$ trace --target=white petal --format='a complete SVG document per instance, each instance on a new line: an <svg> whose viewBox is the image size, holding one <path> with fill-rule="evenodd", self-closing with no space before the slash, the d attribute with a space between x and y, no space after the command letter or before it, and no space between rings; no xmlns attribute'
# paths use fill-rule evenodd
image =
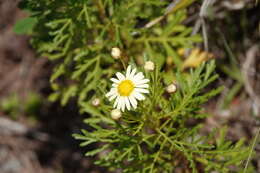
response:
<svg viewBox="0 0 260 173"><path fill-rule="evenodd" d="M117 107L118 103L120 97L118 96L115 101L113 106L114 108Z"/></svg>
<svg viewBox="0 0 260 173"><path fill-rule="evenodd" d="M129 76L130 78L131 68L130 64L127 68L126 73L126 78L129 78Z"/></svg>
<svg viewBox="0 0 260 173"><path fill-rule="evenodd" d="M118 84L114 83L111 85L116 88L118 87Z"/></svg>
<svg viewBox="0 0 260 173"><path fill-rule="evenodd" d="M136 80L141 80L145 77L144 76L142 72L140 72L136 74L133 78Z"/></svg>
<svg viewBox="0 0 260 173"><path fill-rule="evenodd" d="M118 95L119 94L115 94L111 96L110 95L109 101L111 101L115 99Z"/></svg>
<svg viewBox="0 0 260 173"><path fill-rule="evenodd" d="M150 92L146 89L140 88L138 88L133 89L137 92L142 93L148 93Z"/></svg>
<svg viewBox="0 0 260 173"><path fill-rule="evenodd" d="M145 100L145 98L142 94L138 92L134 92L133 94L136 99L139 100Z"/></svg>
<svg viewBox="0 0 260 173"><path fill-rule="evenodd" d="M144 84L149 82L149 79L144 79L140 80L136 80L134 81L136 86L139 85Z"/></svg>
<svg viewBox="0 0 260 173"><path fill-rule="evenodd" d="M128 97L124 97L125 103L128 110L130 110L131 106L130 108L130 103Z"/></svg>
<svg viewBox="0 0 260 173"><path fill-rule="evenodd" d="M121 97L121 101L120 99L121 103L121 109L123 113L125 110L125 105L126 107L124 97Z"/></svg>
<svg viewBox="0 0 260 173"><path fill-rule="evenodd" d="M121 98L121 96L118 97L117 109L119 109L120 111L122 103Z"/></svg>
<svg viewBox="0 0 260 173"><path fill-rule="evenodd" d="M117 71L116 75L120 81L124 80L125 78L125 77L122 73L118 72Z"/></svg>
<svg viewBox="0 0 260 173"><path fill-rule="evenodd" d="M109 97L117 93L116 88L112 88L106 95L106 97Z"/></svg>
<svg viewBox="0 0 260 173"><path fill-rule="evenodd" d="M135 110L137 106L137 102L135 98L133 98L135 97L131 95L128 97L131 104L134 108Z"/></svg>
<svg viewBox="0 0 260 173"><path fill-rule="evenodd" d="M113 78L109 79L113 82L118 84L120 81L119 80L115 78Z"/></svg>
<svg viewBox="0 0 260 173"><path fill-rule="evenodd" d="M135 69L137 68L134 68L129 76L131 78L133 78L134 77L137 70Z"/></svg>
<svg viewBox="0 0 260 173"><path fill-rule="evenodd" d="M135 86L137 88L149 88L149 85L147 84L140 84Z"/></svg>

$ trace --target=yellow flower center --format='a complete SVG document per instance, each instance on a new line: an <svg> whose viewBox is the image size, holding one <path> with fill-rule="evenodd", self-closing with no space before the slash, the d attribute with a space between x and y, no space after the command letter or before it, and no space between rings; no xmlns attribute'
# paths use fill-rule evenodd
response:
<svg viewBox="0 0 260 173"><path fill-rule="evenodd" d="M120 95L121 96L129 96L133 90L134 89L134 85L132 81L128 80L125 80L120 83L119 84L117 88Z"/></svg>

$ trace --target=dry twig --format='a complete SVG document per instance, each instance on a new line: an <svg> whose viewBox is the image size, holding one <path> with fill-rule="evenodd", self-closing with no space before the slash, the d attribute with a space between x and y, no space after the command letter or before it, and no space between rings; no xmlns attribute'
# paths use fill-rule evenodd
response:
<svg viewBox="0 0 260 173"><path fill-rule="evenodd" d="M245 89L251 99L252 99L253 103L253 108L255 115L259 115L258 114L260 110L260 99L257 94L257 92L256 94L252 85L252 80L250 80L250 75L249 73L251 68L255 61L257 52L259 49L260 48L256 45L254 45L247 51L246 55L246 59L242 67L242 72L244 80Z"/></svg>

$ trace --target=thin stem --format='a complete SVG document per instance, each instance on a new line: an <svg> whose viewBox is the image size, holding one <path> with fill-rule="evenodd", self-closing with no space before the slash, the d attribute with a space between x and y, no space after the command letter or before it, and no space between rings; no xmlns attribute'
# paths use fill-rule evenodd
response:
<svg viewBox="0 0 260 173"><path fill-rule="evenodd" d="M121 56L120 58L119 58L123 66L124 70L128 69L126 67L126 66L125 62L123 60Z"/></svg>
<svg viewBox="0 0 260 173"><path fill-rule="evenodd" d="M150 173L153 173L153 169L155 164L159 157L159 155L161 152L166 142L166 140L165 138L163 142L160 146L160 148L158 152L157 152L155 157L154 158L150 171Z"/></svg>
<svg viewBox="0 0 260 173"><path fill-rule="evenodd" d="M252 156L253 151L255 146L260 133L260 128L259 128L253 142L253 144L248 157L245 168L244 167L243 173L246 173L248 166Z"/></svg>

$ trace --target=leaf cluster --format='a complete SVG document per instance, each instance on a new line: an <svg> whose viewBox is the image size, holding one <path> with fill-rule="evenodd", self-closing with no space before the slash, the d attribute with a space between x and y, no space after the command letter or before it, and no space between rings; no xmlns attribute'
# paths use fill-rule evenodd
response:
<svg viewBox="0 0 260 173"><path fill-rule="evenodd" d="M192 28L186 27L183 23L186 17L186 11L184 7L189 5L194 0L187 0L182 2L176 6L174 13L168 14L162 22L160 22L149 28L145 27L146 24L165 14L170 2L154 0L137 0L129 1L123 0L119 1L107 0L66 0L62 1L42 0L24 0L20 3L20 7L30 12L30 21L34 21L33 24L28 25L27 19L19 23L16 29L16 33L26 33L25 29L32 30L32 44L41 55L47 57L55 62L56 66L50 80L54 93L50 96L50 100L54 101L60 99L62 104L65 105L71 97L76 97L79 104L93 97L93 89L100 81L105 83L104 78L109 78L117 70L122 69L122 65L111 57L110 53L111 47L119 47L124 53L123 61L127 63L131 61L141 65L140 57L144 55L156 62L159 66L163 66L166 62L167 57L172 59L174 65L179 67L182 61L176 51L177 48L192 47L193 42L200 42L202 38L198 35L191 35ZM24 24L24 28L20 26Z"/></svg>
<svg viewBox="0 0 260 173"><path fill-rule="evenodd" d="M201 104L205 103L208 99L220 92L222 88L217 88L207 92L203 92L203 89L210 83L217 79L218 75L214 74L215 63L213 61L203 65L190 73L188 77L182 73L177 72L177 81L179 88L175 94L168 95L162 91L164 87L162 81L161 76L158 70L150 74L151 82L150 94L147 99L138 106L137 110L124 113L121 121L115 121L110 118L110 112L111 108L106 104L102 105L97 109L88 104L82 105L85 111L91 114L92 118L87 118L84 122L93 128L91 131L82 130L82 134L75 134L74 137L83 141L80 146L86 146L97 142L100 144L97 148L86 153L87 156L93 156L98 154L98 159L95 163L99 165L106 166L110 168L120 168L125 172L173 172L177 171L197 173L198 172L208 172L217 171L222 173L229 172L239 172L241 167L242 161L247 157L249 149L244 146L244 140L242 139L235 143L225 140L226 128L220 129L220 132L215 131L205 136L201 135L200 130L203 126L197 122L195 125L190 125L189 122L203 119L209 115L202 113Z"/></svg>
<svg viewBox="0 0 260 173"><path fill-rule="evenodd" d="M213 61L187 73L181 72L184 61L176 51L180 48L192 48L194 44L201 41L201 36L193 35L191 27L187 27L184 23L187 17L186 8L195 0L186 0L178 1L174 8L172 1L146 0L61 0L22 0L20 4L21 8L28 11L31 15L29 19L21 22L15 28L16 33L30 33L32 37L32 44L40 55L45 56L54 61L56 65L50 80L54 93L48 98L53 101L60 100L62 105L67 104L70 98L75 97L83 113L87 113L92 116L84 121L90 126L91 130L82 130L82 134L75 134L74 138L82 140L81 146L89 146L96 143L96 148L86 153L87 156L97 156L97 164L113 169L122 169L122 172L190 172L194 173L215 171L223 173L228 172L241 172L241 163L247 156L248 148L244 146L243 138L235 144L225 140L226 128L222 129L203 136L200 132L202 126L198 123L210 115L203 113L202 104L220 92L222 88L216 88L208 92L204 88L219 77L214 73L215 65ZM110 51L112 47L119 47L124 55L120 58L123 63L139 67L147 60L155 61L156 69L153 73L145 72L147 78L151 78L150 93L144 102L140 102L136 110L125 112L120 121L114 121L109 117L113 106L103 97L108 90L109 84L108 80L115 72L123 69L121 62L111 58ZM171 95L164 92L165 85L173 81L178 85L178 91ZM98 107L91 106L90 101L96 97L102 101ZM147 27L148 23L154 23L153 27Z"/></svg>

